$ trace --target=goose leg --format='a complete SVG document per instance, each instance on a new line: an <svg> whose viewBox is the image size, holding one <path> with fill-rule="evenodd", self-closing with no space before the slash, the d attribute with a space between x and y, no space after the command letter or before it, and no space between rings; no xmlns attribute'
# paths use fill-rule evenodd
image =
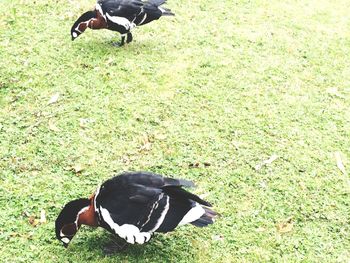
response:
<svg viewBox="0 0 350 263"><path fill-rule="evenodd" d="M121 42L114 43L111 45L115 46L120 47L124 45L125 43L125 35L121 35Z"/></svg>
<svg viewBox="0 0 350 263"><path fill-rule="evenodd" d="M103 250L106 255L111 255L117 252L120 252L126 249L128 245L128 243L123 239L118 238L113 238L110 243L109 243L105 246Z"/></svg>
<svg viewBox="0 0 350 263"><path fill-rule="evenodd" d="M128 43L132 42L133 38L132 34L130 33L131 32L127 33L127 36L126 43Z"/></svg>

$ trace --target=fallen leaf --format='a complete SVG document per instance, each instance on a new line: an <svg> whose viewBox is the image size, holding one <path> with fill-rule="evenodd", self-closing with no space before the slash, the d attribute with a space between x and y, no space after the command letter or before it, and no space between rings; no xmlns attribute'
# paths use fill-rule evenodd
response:
<svg viewBox="0 0 350 263"><path fill-rule="evenodd" d="M212 238L214 241L219 241L223 242L224 240L224 236L222 235L213 235Z"/></svg>
<svg viewBox="0 0 350 263"><path fill-rule="evenodd" d="M106 63L106 64L110 66L115 64L114 61L114 57L113 59L112 57L108 59Z"/></svg>
<svg viewBox="0 0 350 263"><path fill-rule="evenodd" d="M346 171L346 170L341 157L341 153L340 152L336 152L334 153L335 157L337 166L340 171L345 175L347 174Z"/></svg>
<svg viewBox="0 0 350 263"><path fill-rule="evenodd" d="M307 188L304 182L302 180L301 182L300 180L299 185L302 190L306 190Z"/></svg>
<svg viewBox="0 0 350 263"><path fill-rule="evenodd" d="M50 130L55 132L59 132L60 130L59 129L55 124L52 119L49 119L48 124Z"/></svg>
<svg viewBox="0 0 350 263"><path fill-rule="evenodd" d="M79 119L79 124L81 128L86 128L88 122L87 119L81 119L83 118Z"/></svg>
<svg viewBox="0 0 350 263"><path fill-rule="evenodd" d="M168 137L164 134L156 133L155 135L155 139L160 140L164 140Z"/></svg>
<svg viewBox="0 0 350 263"><path fill-rule="evenodd" d="M81 128L85 128L87 127L89 123L93 123L94 121L95 120L81 118L79 120L79 125Z"/></svg>
<svg viewBox="0 0 350 263"><path fill-rule="evenodd" d="M16 232L13 232L9 234L11 238L12 237L16 237L20 236L20 234Z"/></svg>
<svg viewBox="0 0 350 263"><path fill-rule="evenodd" d="M268 165L275 161L278 157L277 155L273 154L269 159L265 160L261 163L255 166L255 170L259 170L264 166Z"/></svg>
<svg viewBox="0 0 350 263"><path fill-rule="evenodd" d="M198 168L200 164L199 162L194 162L196 163L190 163L189 166L191 168Z"/></svg>
<svg viewBox="0 0 350 263"><path fill-rule="evenodd" d="M28 219L28 222L34 227L36 227L39 223L39 221L35 218L36 217L32 215L32 217L31 215Z"/></svg>
<svg viewBox="0 0 350 263"><path fill-rule="evenodd" d="M278 223L276 227L278 232L282 234L290 232L293 230L294 223L292 221L292 217L290 217L284 222Z"/></svg>
<svg viewBox="0 0 350 263"><path fill-rule="evenodd" d="M142 144L140 148L141 152L142 150L149 151L151 148L151 143L148 135L146 134L145 133L142 139Z"/></svg>
<svg viewBox="0 0 350 263"><path fill-rule="evenodd" d="M262 188L266 189L268 186L266 182L265 181L261 181L259 184L261 188Z"/></svg>
<svg viewBox="0 0 350 263"><path fill-rule="evenodd" d="M197 162L193 162L195 163L190 163L189 166L191 168L199 168L201 166L208 167L212 165L208 162L202 162L204 163Z"/></svg>
<svg viewBox="0 0 350 263"><path fill-rule="evenodd" d="M40 220L39 221L41 224L46 223L46 214L45 210L41 210L40 216Z"/></svg>
<svg viewBox="0 0 350 263"><path fill-rule="evenodd" d="M22 215L29 218L30 216L30 214L26 211L25 211L21 214L24 214Z"/></svg>
<svg viewBox="0 0 350 263"><path fill-rule="evenodd" d="M59 93L55 93L48 102L48 106L49 105L57 102L60 95Z"/></svg>
<svg viewBox="0 0 350 263"><path fill-rule="evenodd" d="M329 88L326 90L328 94L332 95L333 96L339 97L340 98L344 98L344 96L341 96L343 95L339 92L337 87L333 87Z"/></svg>
<svg viewBox="0 0 350 263"><path fill-rule="evenodd" d="M265 232L266 230L266 228L262 227L258 227L256 230L256 232Z"/></svg>
<svg viewBox="0 0 350 263"><path fill-rule="evenodd" d="M75 164L72 168L72 169L75 173L79 173L83 171L84 169L82 165L80 164Z"/></svg>

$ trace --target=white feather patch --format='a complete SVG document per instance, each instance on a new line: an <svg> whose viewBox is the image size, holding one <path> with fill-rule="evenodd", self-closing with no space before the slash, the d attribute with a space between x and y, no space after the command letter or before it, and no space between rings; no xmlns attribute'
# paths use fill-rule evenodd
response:
<svg viewBox="0 0 350 263"><path fill-rule="evenodd" d="M149 232L153 233L153 232L157 230L163 222L167 213L169 209L169 198L170 197L166 196L166 204L163 211L162 212L156 224L153 229L152 228Z"/></svg>
<svg viewBox="0 0 350 263"><path fill-rule="evenodd" d="M142 244L150 240L151 234L147 232L140 232L139 228L133 225L129 224L124 224L120 226L116 223L112 219L108 210L100 206L101 215L103 219L117 235L124 239L129 243L134 244L135 242L139 244Z"/></svg>
<svg viewBox="0 0 350 263"><path fill-rule="evenodd" d="M158 7L158 9L163 13L167 11L161 7Z"/></svg>
<svg viewBox="0 0 350 263"><path fill-rule="evenodd" d="M107 13L106 14L107 18L114 23L124 27L128 32L131 29L132 25L131 23L127 18L123 17L116 16L112 16Z"/></svg>
<svg viewBox="0 0 350 263"><path fill-rule="evenodd" d="M69 238L65 237L64 237L60 239L62 240L61 241L65 243L66 244L67 244L70 242Z"/></svg>
<svg viewBox="0 0 350 263"><path fill-rule="evenodd" d="M181 221L180 221L179 225L182 225L190 223L197 220L203 215L205 214L205 211L197 202L196 205L188 211Z"/></svg>
<svg viewBox="0 0 350 263"><path fill-rule="evenodd" d="M143 23L146 19L147 17L147 13L145 13L144 16L140 22L139 25Z"/></svg>

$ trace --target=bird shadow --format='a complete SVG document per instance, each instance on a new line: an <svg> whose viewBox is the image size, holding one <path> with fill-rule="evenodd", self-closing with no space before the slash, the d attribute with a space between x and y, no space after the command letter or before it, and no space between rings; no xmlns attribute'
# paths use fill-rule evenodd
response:
<svg viewBox="0 0 350 263"><path fill-rule="evenodd" d="M132 43L126 44L122 46L118 46L118 42L119 44L121 39L116 37L111 39L98 39L80 40L77 48L79 51L99 53L100 54L115 54L115 55L119 54L130 53L130 56L139 54L142 50L149 49L156 47L155 43L152 41L142 41L144 42L133 41Z"/></svg>
<svg viewBox="0 0 350 263"><path fill-rule="evenodd" d="M71 253L77 250L81 251L82 247L89 253L103 257L109 257L121 260L125 260L135 262L146 257L153 259L157 258L159 259L168 258L172 251L177 248L182 247L180 248L186 247L190 250L191 245L187 239L181 239L171 238L172 234L157 234L152 237L150 241L144 244L127 244L124 248L113 251L108 251L109 247L112 243L124 244L124 240L111 234L106 234L103 230L96 233L91 233L83 240L79 240L73 247Z"/></svg>

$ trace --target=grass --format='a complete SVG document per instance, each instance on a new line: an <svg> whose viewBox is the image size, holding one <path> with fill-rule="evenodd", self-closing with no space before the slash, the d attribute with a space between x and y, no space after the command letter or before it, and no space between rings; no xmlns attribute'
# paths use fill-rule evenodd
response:
<svg viewBox="0 0 350 263"><path fill-rule="evenodd" d="M109 31L87 31L74 42L70 40L69 29L79 15L93 6L93 1L55 1L1 0L0 5L0 194L0 238L2 242L0 256L3 262L332 262L350 262L350 177L337 168L334 152L339 152L346 169L350 164L350 68L349 64L350 42L350 8L346 0L269 1L195 0L169 1L168 5L177 15L173 18L165 18L136 30L133 44L118 49L109 44L112 39L119 40L119 36ZM145 170L193 180L199 185L194 192L205 196L221 214L214 226L204 229L186 226L166 235L157 235L148 245L131 247L126 251L108 258L101 250L110 237L103 229L95 230L83 227L67 250L54 238L54 221L63 205L72 199L89 196L102 181L123 170ZM47 222L33 227L29 219L37 223L42 209L46 212ZM255 167L274 155L279 157L270 164ZM60 94L56 103L47 104L54 94Z"/></svg>

